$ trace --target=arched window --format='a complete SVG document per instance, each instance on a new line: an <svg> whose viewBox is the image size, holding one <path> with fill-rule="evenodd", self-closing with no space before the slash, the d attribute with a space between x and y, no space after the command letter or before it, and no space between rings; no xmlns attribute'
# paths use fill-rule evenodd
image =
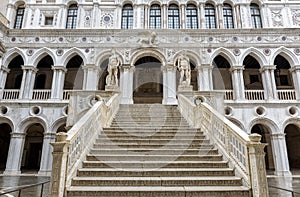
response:
<svg viewBox="0 0 300 197"><path fill-rule="evenodd" d="M150 29L160 29L161 27L161 9L159 5L155 4L151 6L150 11L150 26L149 24Z"/></svg>
<svg viewBox="0 0 300 197"><path fill-rule="evenodd" d="M15 23L14 28L17 29L21 29L22 27L23 20L24 16L25 7L24 5L20 5L17 10L15 21Z"/></svg>
<svg viewBox="0 0 300 197"><path fill-rule="evenodd" d="M67 21L66 28L69 29L75 29L76 27L77 20L78 8L76 4L71 4L73 5L70 5L68 10Z"/></svg>
<svg viewBox="0 0 300 197"><path fill-rule="evenodd" d="M177 5L173 4L171 4L168 9L168 28L171 29L178 29L180 28L179 17L179 9Z"/></svg>
<svg viewBox="0 0 300 197"><path fill-rule="evenodd" d="M224 28L226 29L230 29L234 28L233 13L233 11L231 5L227 4L224 4L223 8L223 12Z"/></svg>
<svg viewBox="0 0 300 197"><path fill-rule="evenodd" d="M124 6L122 10L122 21L121 28L124 29L132 29L133 27L133 9L132 5L127 4L125 5Z"/></svg>
<svg viewBox="0 0 300 197"><path fill-rule="evenodd" d="M186 28L189 29L197 29L198 27L198 17L197 10L196 6L192 4L188 4L186 10Z"/></svg>
<svg viewBox="0 0 300 197"><path fill-rule="evenodd" d="M254 28L262 28L262 24L260 10L258 5L256 4L252 4L254 3L250 4L251 16L252 24Z"/></svg>
<svg viewBox="0 0 300 197"><path fill-rule="evenodd" d="M216 20L215 7L211 4L206 4L205 7L205 21L206 27L207 29L211 29L216 28Z"/></svg>

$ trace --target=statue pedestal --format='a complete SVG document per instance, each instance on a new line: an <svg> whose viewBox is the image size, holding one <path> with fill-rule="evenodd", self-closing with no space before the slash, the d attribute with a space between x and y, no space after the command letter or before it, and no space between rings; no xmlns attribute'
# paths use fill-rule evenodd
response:
<svg viewBox="0 0 300 197"><path fill-rule="evenodd" d="M120 90L119 86L115 85L106 85L105 87L105 91L120 91Z"/></svg>
<svg viewBox="0 0 300 197"><path fill-rule="evenodd" d="M193 86L191 85L179 85L178 88L178 92L192 92L193 90Z"/></svg>

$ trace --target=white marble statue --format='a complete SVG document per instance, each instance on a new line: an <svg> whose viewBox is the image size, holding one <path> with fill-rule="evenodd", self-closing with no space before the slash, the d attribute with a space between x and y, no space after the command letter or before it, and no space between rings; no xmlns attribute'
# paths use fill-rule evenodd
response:
<svg viewBox="0 0 300 197"><path fill-rule="evenodd" d="M175 64L176 68L177 66L180 73L180 79L179 84L185 86L189 86L191 81L191 77L190 62L189 58L186 54L186 52L183 52L176 60L174 64Z"/></svg>
<svg viewBox="0 0 300 197"><path fill-rule="evenodd" d="M118 68L120 65L120 59L118 55L116 54L115 50L112 50L112 54L109 58L108 66L107 71L108 69L108 74L106 78L106 85L109 86L118 86Z"/></svg>

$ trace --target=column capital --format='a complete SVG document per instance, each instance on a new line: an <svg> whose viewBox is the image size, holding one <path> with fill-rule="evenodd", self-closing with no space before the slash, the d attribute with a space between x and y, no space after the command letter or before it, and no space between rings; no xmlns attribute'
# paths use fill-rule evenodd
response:
<svg viewBox="0 0 300 197"><path fill-rule="evenodd" d="M67 72L67 69L63 66L52 66L51 69L55 71L57 71L55 70L59 71Z"/></svg>
<svg viewBox="0 0 300 197"><path fill-rule="evenodd" d="M135 66L134 66L130 64L123 64L119 67L121 70L125 70L134 71L135 70Z"/></svg>
<svg viewBox="0 0 300 197"><path fill-rule="evenodd" d="M283 139L285 138L286 134L284 133L273 133L269 135L273 138L280 139L280 138Z"/></svg>
<svg viewBox="0 0 300 197"><path fill-rule="evenodd" d="M96 64L87 64L81 67L83 68L81 69L86 70L100 70L101 68L100 67L95 65Z"/></svg>
<svg viewBox="0 0 300 197"><path fill-rule="evenodd" d="M26 134L25 133L17 132L12 132L11 134L11 138L25 138Z"/></svg>
<svg viewBox="0 0 300 197"><path fill-rule="evenodd" d="M213 66L210 64L200 64L202 65L198 65L197 68L198 70L205 69L213 69Z"/></svg>
<svg viewBox="0 0 300 197"><path fill-rule="evenodd" d="M245 66L241 65L235 65L230 68L230 72L237 71L242 70L240 71L245 70Z"/></svg>
<svg viewBox="0 0 300 197"><path fill-rule="evenodd" d="M52 139L56 139L56 135L57 133L50 132L46 132L45 134L44 132L44 138Z"/></svg>
<svg viewBox="0 0 300 197"><path fill-rule="evenodd" d="M177 69L177 67L172 64L168 64L164 66L161 66L161 71L163 72L172 71L176 71Z"/></svg>
<svg viewBox="0 0 300 197"><path fill-rule="evenodd" d="M22 70L26 70L35 72L36 74L38 71L39 70L35 67L31 65L25 65L21 66L22 68Z"/></svg>
<svg viewBox="0 0 300 197"><path fill-rule="evenodd" d="M275 70L276 68L276 66L274 65L266 65L262 66L259 70L261 72L263 72L269 70Z"/></svg>
<svg viewBox="0 0 300 197"><path fill-rule="evenodd" d="M5 67L3 65L0 67L0 71L5 71L3 72L9 73L10 71L10 69Z"/></svg>
<svg viewBox="0 0 300 197"><path fill-rule="evenodd" d="M300 70L300 65L296 65L292 67L288 70L291 72L299 72Z"/></svg>

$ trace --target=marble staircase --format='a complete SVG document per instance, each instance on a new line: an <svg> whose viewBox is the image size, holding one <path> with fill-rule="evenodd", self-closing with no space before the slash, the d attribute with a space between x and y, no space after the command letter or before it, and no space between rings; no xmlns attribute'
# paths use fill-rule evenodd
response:
<svg viewBox="0 0 300 197"><path fill-rule="evenodd" d="M129 197L142 196L151 196L155 197L166 196L179 197L206 196L222 196L239 197L250 196L249 188L243 186L241 177L236 176L233 169L229 168L228 161L224 160L222 156L202 131L198 129L191 128L186 121L181 115L176 106L168 106L157 104L141 104L137 105L121 105L119 111L115 117L110 127L104 128L104 132L99 135L81 167L77 172L77 176L72 179L71 186L67 188L67 196L79 197L85 196L118 197L125 196Z"/></svg>

